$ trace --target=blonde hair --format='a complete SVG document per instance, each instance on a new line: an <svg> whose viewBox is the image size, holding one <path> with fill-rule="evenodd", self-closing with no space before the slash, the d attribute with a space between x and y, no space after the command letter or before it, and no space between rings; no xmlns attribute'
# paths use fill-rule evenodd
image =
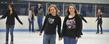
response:
<svg viewBox="0 0 109 44"><path fill-rule="evenodd" d="M58 14L60 12L56 5L55 4L51 4L48 8L48 13L50 13L50 8L53 7L56 9L56 13Z"/></svg>

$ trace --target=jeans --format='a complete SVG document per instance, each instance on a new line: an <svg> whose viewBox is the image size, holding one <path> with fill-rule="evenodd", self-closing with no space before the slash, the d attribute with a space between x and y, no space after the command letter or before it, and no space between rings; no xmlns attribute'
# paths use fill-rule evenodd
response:
<svg viewBox="0 0 109 44"><path fill-rule="evenodd" d="M56 40L56 35L48 35L44 34L43 39L43 44L55 44Z"/></svg>
<svg viewBox="0 0 109 44"><path fill-rule="evenodd" d="M14 37L13 34L14 29L14 25L6 25L6 42L8 42L9 36L9 31L10 33L11 37L11 41L12 43L14 39L12 38Z"/></svg>
<svg viewBox="0 0 109 44"><path fill-rule="evenodd" d="M29 20L29 31L35 32L34 29L34 20L27 19Z"/></svg>
<svg viewBox="0 0 109 44"><path fill-rule="evenodd" d="M39 30L40 31L42 27L43 16L38 16L37 18L38 22Z"/></svg>
<svg viewBox="0 0 109 44"><path fill-rule="evenodd" d="M97 23L97 32L95 33L99 33L99 26L101 29L101 35L103 33L102 28L102 23Z"/></svg>
<svg viewBox="0 0 109 44"><path fill-rule="evenodd" d="M64 44L77 44L77 42L76 38L64 37Z"/></svg>

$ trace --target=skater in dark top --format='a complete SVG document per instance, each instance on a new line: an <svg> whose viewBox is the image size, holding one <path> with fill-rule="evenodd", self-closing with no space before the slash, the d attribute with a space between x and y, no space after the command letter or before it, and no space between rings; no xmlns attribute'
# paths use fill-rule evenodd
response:
<svg viewBox="0 0 109 44"><path fill-rule="evenodd" d="M75 5L72 4L68 6L67 11L68 14L64 19L62 31L62 36L64 39L64 44L77 44L78 38L82 37L81 36L82 22L82 21L80 17L77 12L76 7L75 9Z"/></svg>
<svg viewBox="0 0 109 44"><path fill-rule="evenodd" d="M38 6L37 11L38 9L37 17L38 25L39 29L36 31L40 31L42 27L42 25L44 14L44 7L42 6L43 5L39 3Z"/></svg>
<svg viewBox="0 0 109 44"><path fill-rule="evenodd" d="M60 33L61 29L61 19L58 15L58 11L59 11L57 7L55 6L57 5L51 4L48 8L48 13L45 19L42 29L41 28L40 35L41 35L44 30L43 43L44 44L55 44L56 42L56 30L57 28L59 39L61 36L61 31Z"/></svg>
<svg viewBox="0 0 109 44"><path fill-rule="evenodd" d="M6 20L6 44L8 44L9 39L8 41L9 37L9 33L10 31L11 40L10 44L13 44L14 38L13 40L14 36L13 34L15 23L15 17L19 22L19 23L23 25L23 24L20 20L17 14L13 5L14 4L8 4L8 9L5 13L0 19L8 18Z"/></svg>
<svg viewBox="0 0 109 44"><path fill-rule="evenodd" d="M97 20L96 18L97 24L97 30L96 34L100 33L99 32L99 28L100 26L101 34L103 34L102 25L102 21L103 23L102 18L102 14L101 9L98 9L97 12Z"/></svg>

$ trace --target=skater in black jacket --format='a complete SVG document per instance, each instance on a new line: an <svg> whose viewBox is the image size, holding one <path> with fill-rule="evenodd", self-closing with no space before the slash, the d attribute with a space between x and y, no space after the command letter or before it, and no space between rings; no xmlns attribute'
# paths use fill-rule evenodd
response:
<svg viewBox="0 0 109 44"><path fill-rule="evenodd" d="M43 43L44 44L55 44L56 42L55 43L56 39L56 29L59 29L57 30L58 32L59 39L61 36L61 19L58 15L58 11L59 11L57 7L55 7L57 6L53 4L48 7L48 12L49 12L46 17L42 28L40 32L40 36L44 30Z"/></svg>
<svg viewBox="0 0 109 44"><path fill-rule="evenodd" d="M14 38L13 40L14 36L13 34L15 23L15 17L19 22L19 23L23 25L23 24L20 20L18 16L16 11L15 10L14 5L9 3L8 5L8 9L5 13L0 19L3 19L7 17L6 22L6 44L8 44L9 39L8 41L9 37L9 31L11 36L11 40L10 44L13 44Z"/></svg>
<svg viewBox="0 0 109 44"><path fill-rule="evenodd" d="M68 14L64 19L62 31L62 36L64 39L64 44L77 44L78 37L79 39L81 36L82 22L81 18L80 17L77 12L75 5L72 4L68 6L67 11Z"/></svg>
<svg viewBox="0 0 109 44"><path fill-rule="evenodd" d="M96 34L100 33L99 32L99 26L101 30L101 34L103 34L102 25L102 21L103 23L102 18L102 14L101 9L98 9L97 12L97 20L96 18L97 24L97 30Z"/></svg>

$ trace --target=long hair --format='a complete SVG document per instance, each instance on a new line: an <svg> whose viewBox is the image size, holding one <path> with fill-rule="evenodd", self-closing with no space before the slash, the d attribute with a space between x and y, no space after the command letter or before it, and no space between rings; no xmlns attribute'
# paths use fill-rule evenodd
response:
<svg viewBox="0 0 109 44"><path fill-rule="evenodd" d="M56 9L56 14L58 14L60 12L56 5L55 4L51 4L48 8L48 14L50 14L50 8L53 7Z"/></svg>
<svg viewBox="0 0 109 44"><path fill-rule="evenodd" d="M79 13L74 4L70 4L66 10L68 15L70 14L69 9L70 6L73 6L75 10L75 14L79 14Z"/></svg>
<svg viewBox="0 0 109 44"><path fill-rule="evenodd" d="M15 8L13 4L9 3L7 9L8 11L9 9L9 5L11 7L13 12L15 11Z"/></svg>

